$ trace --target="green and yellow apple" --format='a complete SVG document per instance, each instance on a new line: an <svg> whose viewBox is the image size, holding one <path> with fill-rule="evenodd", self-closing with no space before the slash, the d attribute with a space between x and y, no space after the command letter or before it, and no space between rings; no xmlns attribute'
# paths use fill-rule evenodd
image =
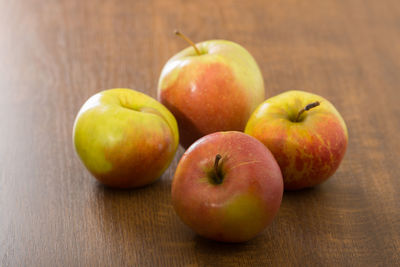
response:
<svg viewBox="0 0 400 267"><path fill-rule="evenodd" d="M91 96L82 107L76 118L73 130L73 140L76 152L87 169L102 183L111 187L126 188L143 186L156 180L169 165L173 158L179 143L177 124L172 114L160 103L154 99L142 93L129 89L110 89Z"/></svg>
<svg viewBox="0 0 400 267"><path fill-rule="evenodd" d="M202 42L187 48L172 57L166 64L162 70L158 85L158 98L176 117L180 133L180 142L186 148L202 136L215 132L232 130L243 131L247 121L253 111L264 99L264 85L262 75L256 62L249 52L241 46L233 42L222 40L211 40Z"/></svg>
<svg viewBox="0 0 400 267"><path fill-rule="evenodd" d="M348 140L347 128L343 119L339 113L329 101L318 95L302 91L289 91L268 99L257 108L251 116L246 126L245 132L261 141L272 152L280 166L283 176L285 190L294 190L318 185L332 176L337 169L346 151Z"/></svg>
<svg viewBox="0 0 400 267"><path fill-rule="evenodd" d="M270 224L272 220L277 213L281 203L283 191L283 184L282 175L278 165L270 151L258 140L241 132L231 131L227 132L217 132L203 137L194 143L183 155L177 167L172 184L172 204L179 217L199 235L218 241L229 242L241 242L246 241L254 237Z"/></svg>

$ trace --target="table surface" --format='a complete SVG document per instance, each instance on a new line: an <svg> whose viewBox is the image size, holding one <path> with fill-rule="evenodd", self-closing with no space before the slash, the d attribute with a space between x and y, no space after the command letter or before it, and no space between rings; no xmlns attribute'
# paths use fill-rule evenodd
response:
<svg viewBox="0 0 400 267"><path fill-rule="evenodd" d="M0 0L0 266L221 266L244 265L254 266L277 265L294 266L388 266L400 264L400 136L400 7L398 0L286 1L189 1L67 0ZM313 189L285 193L279 213L270 227L254 239L242 244L228 244L212 242L197 236L178 219L171 205L170 187L176 165L184 150L180 147L171 166L154 185L134 190L114 190L98 184L84 168L74 153L71 137L73 122L78 110L88 97L101 90L118 87L132 88L156 97L157 84L161 69L169 57L186 47L185 43L173 35L174 28L179 28L194 40L227 39L240 43L252 53L259 65L265 81L267 98L292 88L306 90L322 95L333 102L346 121L349 129L349 146L341 166L330 180Z"/></svg>

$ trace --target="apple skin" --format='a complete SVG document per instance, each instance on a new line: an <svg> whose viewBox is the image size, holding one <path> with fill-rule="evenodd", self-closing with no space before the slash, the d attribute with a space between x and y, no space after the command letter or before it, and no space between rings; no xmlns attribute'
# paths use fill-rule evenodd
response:
<svg viewBox="0 0 400 267"><path fill-rule="evenodd" d="M257 108L250 118L246 126L245 132L261 141L273 154L280 166L283 176L285 190L296 190L317 185L331 177L337 169L345 153L348 142L348 134L346 125L340 114L330 102L322 97L314 94L302 91L288 91L268 99ZM300 116L300 122L293 122L299 111L307 105L318 100L320 105L305 112Z"/></svg>
<svg viewBox="0 0 400 267"><path fill-rule="evenodd" d="M218 132L205 136L194 143L183 155L177 167L172 184L172 204L178 216L191 228L198 234L204 237L218 241L227 242L242 242L253 238L269 224L277 213L282 200L283 188L282 175L278 165L270 151L260 142L254 138L241 132L231 131L227 132ZM215 156L221 154L220 166L224 177L222 183L218 184L213 183L210 175L214 168Z"/></svg>
<svg viewBox="0 0 400 267"><path fill-rule="evenodd" d="M186 148L202 136L219 131L243 131L247 121L253 111L265 98L263 77L256 62L249 52L241 46L233 42L222 40L212 40L195 44L202 55L197 55L193 47L188 47L171 58L166 64L162 70L158 85L158 98L174 115L178 122L181 144Z"/></svg>
<svg viewBox="0 0 400 267"><path fill-rule="evenodd" d="M128 188L144 186L157 180L169 165L173 158L179 143L179 138L176 120L170 112L159 102L147 95L130 89L117 88L103 91L89 98L79 111L74 124L73 133L73 140L75 149L80 159L86 167L98 181L108 186L120 188Z"/></svg>

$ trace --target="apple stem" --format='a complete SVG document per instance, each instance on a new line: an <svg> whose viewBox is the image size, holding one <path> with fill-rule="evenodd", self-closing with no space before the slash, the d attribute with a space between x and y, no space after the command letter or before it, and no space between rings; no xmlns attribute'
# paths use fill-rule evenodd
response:
<svg viewBox="0 0 400 267"><path fill-rule="evenodd" d="M215 181L217 184L221 184L223 179L223 176L222 178L219 168L219 164L218 166L220 159L221 161L222 156L219 154L217 154L215 158L214 166L215 176Z"/></svg>
<svg viewBox="0 0 400 267"><path fill-rule="evenodd" d="M295 120L295 122L299 122L300 117L304 112L309 110L320 105L320 102L318 101L311 103L307 105L302 109L299 111Z"/></svg>
<svg viewBox="0 0 400 267"><path fill-rule="evenodd" d="M201 55L200 51L198 49L192 40L188 38L185 34L181 33L179 30L175 30L175 34L180 37L182 38L190 44L194 49L197 54L197 55Z"/></svg>

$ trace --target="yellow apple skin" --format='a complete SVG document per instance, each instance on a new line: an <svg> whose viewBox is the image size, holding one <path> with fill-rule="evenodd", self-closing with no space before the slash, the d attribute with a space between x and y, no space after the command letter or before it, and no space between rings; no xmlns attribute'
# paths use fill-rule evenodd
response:
<svg viewBox="0 0 400 267"><path fill-rule="evenodd" d="M345 153L348 142L348 132L344 121L340 114L330 102L322 97L314 94L302 91L288 91L268 99L257 108L251 116L246 126L245 132L261 141L272 152L280 167L283 175L285 190L295 190L314 186L319 184L331 177L337 169ZM321 104L305 112L301 115L299 123L294 121L299 111L307 105L317 101Z"/></svg>
<svg viewBox="0 0 400 267"><path fill-rule="evenodd" d="M253 111L264 99L264 84L262 75L256 62L249 52L241 46L233 42L222 40L211 40L195 44L202 55L197 55L193 47L188 47L171 58L164 67L161 73L158 86L158 98L174 115L178 122L181 144L186 148L202 136L219 131L243 131L247 121Z"/></svg>
<svg viewBox="0 0 400 267"><path fill-rule="evenodd" d="M120 188L129 188L143 186L153 182L159 178L172 161L179 142L179 135L175 118L162 104L149 96L130 89L118 88L103 91L89 98L79 111L74 124L73 133L73 141L76 152L85 166L97 180L108 186Z"/></svg>

